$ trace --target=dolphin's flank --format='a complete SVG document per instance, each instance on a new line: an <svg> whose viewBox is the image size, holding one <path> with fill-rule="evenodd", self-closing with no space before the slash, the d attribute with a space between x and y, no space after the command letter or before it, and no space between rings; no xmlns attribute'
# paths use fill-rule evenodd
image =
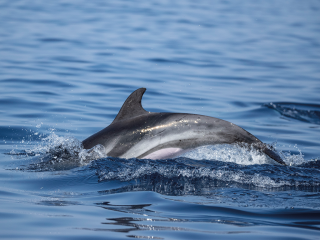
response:
<svg viewBox="0 0 320 240"><path fill-rule="evenodd" d="M146 89L140 88L133 92L126 100L115 119L109 126L89 137L82 142L84 148L89 149L99 144L104 145L107 155L112 157L131 158L165 159L174 157L199 146L221 144L249 144L258 150L264 153L277 162L283 165L286 165L277 153L267 148L267 146L254 136L240 127L232 123L216 118L207 116L183 113L155 113L144 110L141 104L142 97Z"/></svg>

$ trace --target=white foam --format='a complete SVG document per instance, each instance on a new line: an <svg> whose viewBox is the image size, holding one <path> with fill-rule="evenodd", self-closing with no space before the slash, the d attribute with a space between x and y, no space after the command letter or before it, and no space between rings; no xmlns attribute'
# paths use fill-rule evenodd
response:
<svg viewBox="0 0 320 240"><path fill-rule="evenodd" d="M61 136L57 136L55 133L51 133L50 135L42 139L41 143L28 150L25 150L27 154L33 154L37 155L52 154L53 156L53 160L59 162L70 161L77 162L81 165L86 165L93 160L101 158L106 157L105 151L103 145L98 145L90 149L83 149L82 143L77 139L71 136L67 136L63 137Z"/></svg>
<svg viewBox="0 0 320 240"><path fill-rule="evenodd" d="M216 160L226 162L233 162L239 164L245 165L260 164L274 164L274 160L270 159L269 157L255 149L250 147L251 148L241 147L236 145L222 144L217 145L212 145L199 147L181 155L180 157L185 157L196 160Z"/></svg>

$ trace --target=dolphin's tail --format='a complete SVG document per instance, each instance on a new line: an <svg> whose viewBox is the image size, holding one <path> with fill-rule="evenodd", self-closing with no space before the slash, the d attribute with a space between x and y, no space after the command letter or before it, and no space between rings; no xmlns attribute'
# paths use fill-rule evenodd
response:
<svg viewBox="0 0 320 240"><path fill-rule="evenodd" d="M277 162L282 165L286 166L286 164L281 158L278 154L266 147L265 146L262 150L264 153Z"/></svg>

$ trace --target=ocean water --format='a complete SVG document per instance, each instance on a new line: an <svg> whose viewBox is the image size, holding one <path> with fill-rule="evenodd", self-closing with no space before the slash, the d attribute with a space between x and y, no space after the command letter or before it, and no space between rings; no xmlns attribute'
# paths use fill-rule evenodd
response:
<svg viewBox="0 0 320 240"><path fill-rule="evenodd" d="M0 1L0 239L7 239L205 239L319 239L320 232L320 2L315 0L255 1L164 1L26 1ZM275 149L289 166L281 166L254 150L231 145L203 146L174 159L156 160L110 158L97 147L90 151L82 149L81 141L111 123L129 94L140 87L148 88L141 103L146 110L156 112L176 112L200 114L224 119L244 128Z"/></svg>

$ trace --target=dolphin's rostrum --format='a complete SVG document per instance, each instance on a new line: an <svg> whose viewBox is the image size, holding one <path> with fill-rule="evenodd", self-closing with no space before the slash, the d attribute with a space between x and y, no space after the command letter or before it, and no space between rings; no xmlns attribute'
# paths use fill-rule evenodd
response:
<svg viewBox="0 0 320 240"><path fill-rule="evenodd" d="M99 144L104 146L107 155L112 157L129 158L165 159L177 156L185 152L200 146L220 144L230 144L251 145L256 149L264 153L282 165L286 165L279 155L271 150L257 138L242 128L232 123L217 118L200 115L181 113L155 113L144 110L141 104L142 97L146 89L140 88L133 92L126 100L115 119L109 126L89 137L82 142L84 148L89 149Z"/></svg>

